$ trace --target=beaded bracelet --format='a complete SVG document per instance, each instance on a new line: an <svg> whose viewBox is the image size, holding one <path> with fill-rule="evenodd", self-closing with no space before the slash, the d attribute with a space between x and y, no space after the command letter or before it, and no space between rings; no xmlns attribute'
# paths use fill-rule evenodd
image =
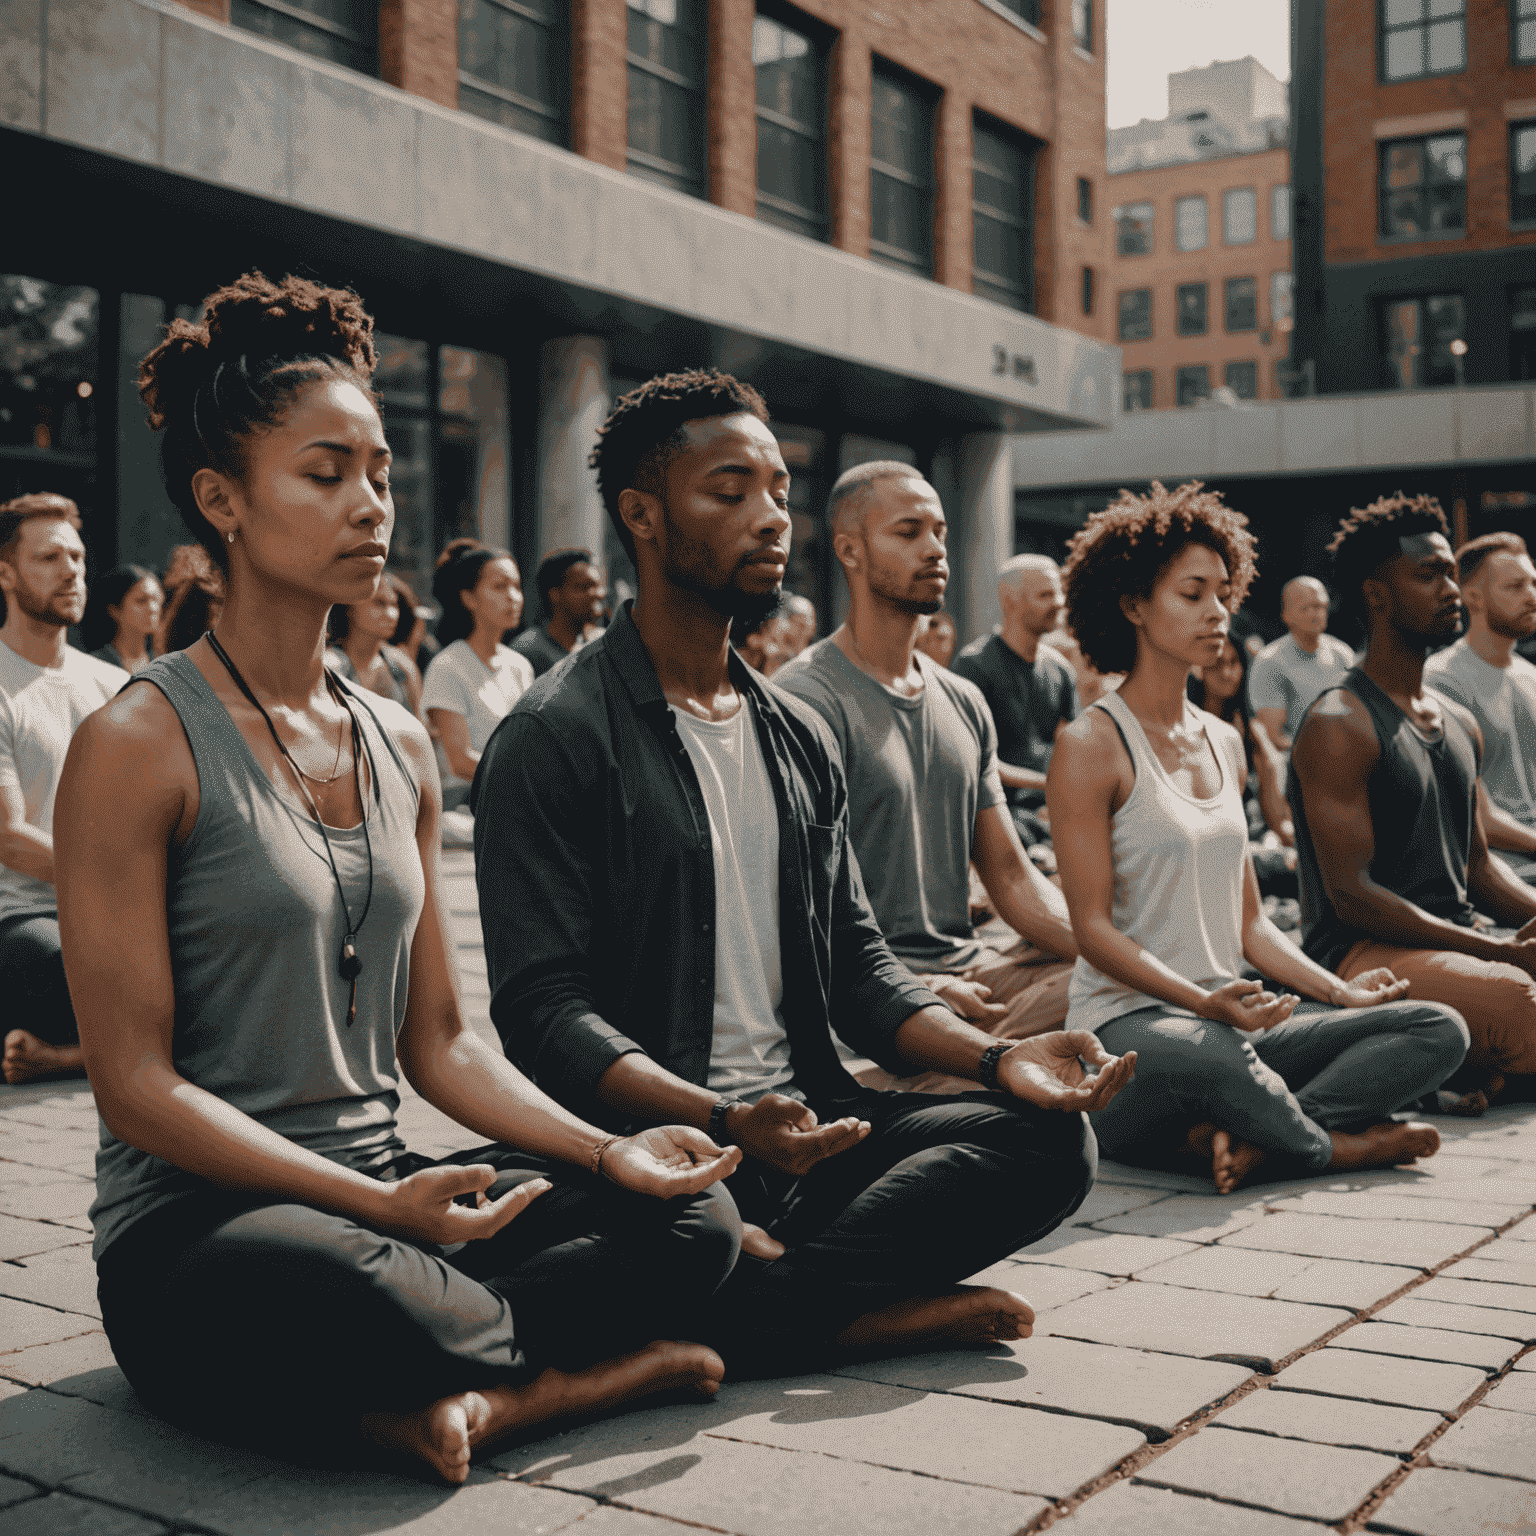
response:
<svg viewBox="0 0 1536 1536"><path fill-rule="evenodd" d="M595 1176L604 1176L601 1165L604 1153L617 1141L624 1139L621 1135L615 1134L600 1142L595 1148L592 1155L589 1171Z"/></svg>

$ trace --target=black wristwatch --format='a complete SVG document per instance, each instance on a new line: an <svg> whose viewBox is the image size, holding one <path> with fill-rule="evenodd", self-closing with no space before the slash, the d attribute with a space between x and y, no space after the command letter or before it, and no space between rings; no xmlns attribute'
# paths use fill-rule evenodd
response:
<svg viewBox="0 0 1536 1536"><path fill-rule="evenodd" d="M1002 1058L1016 1041L1003 1041L990 1046L981 1056L975 1079L990 1091L998 1091L998 1070Z"/></svg>
<svg viewBox="0 0 1536 1536"><path fill-rule="evenodd" d="M735 1096L723 1096L716 1101L710 1112L707 1125L707 1133L716 1144L723 1147L728 1144L725 1138L726 1117L731 1107L747 1102Z"/></svg>

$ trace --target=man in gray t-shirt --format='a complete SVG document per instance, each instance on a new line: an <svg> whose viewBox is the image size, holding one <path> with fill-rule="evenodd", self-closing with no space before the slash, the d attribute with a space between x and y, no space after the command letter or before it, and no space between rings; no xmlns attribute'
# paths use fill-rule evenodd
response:
<svg viewBox="0 0 1536 1536"><path fill-rule="evenodd" d="M1483 735L1480 777L1489 801L1486 821L1489 844L1525 881L1536 884L1536 666L1516 652L1517 642L1536 633L1536 567L1518 535L1496 532L1473 541L1458 551L1458 577L1470 621L1467 635L1425 663L1425 684L1472 711Z"/></svg>
<svg viewBox="0 0 1536 1536"><path fill-rule="evenodd" d="M891 949L955 1011L1002 1038L1021 1038L1060 1028L1066 1014L1066 984L1076 950L1064 899L1025 857L998 777L996 732L985 700L977 686L939 667L914 650L919 617L938 609L947 579L944 512L934 489L910 466L873 464L840 479L833 495L834 547L849 583L851 609L845 625L775 673L774 682L818 711L838 742L848 783L850 833L872 908ZM1000 948L971 926L969 873L972 863L1000 917L1016 932ZM945 1093L971 1085L931 1074L899 1085Z"/></svg>
<svg viewBox="0 0 1536 1536"><path fill-rule="evenodd" d="M1289 581L1282 592L1282 617L1289 634L1263 648L1253 662L1249 678L1249 701L1254 721L1263 728L1276 746L1287 752L1308 708L1323 691L1338 684L1354 664L1352 649L1342 641L1325 632L1329 613L1329 594L1321 581L1307 575Z"/></svg>

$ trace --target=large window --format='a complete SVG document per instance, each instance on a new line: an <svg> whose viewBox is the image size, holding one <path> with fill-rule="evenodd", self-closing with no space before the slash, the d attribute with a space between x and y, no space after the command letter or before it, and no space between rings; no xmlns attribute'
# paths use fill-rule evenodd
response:
<svg viewBox="0 0 1536 1536"><path fill-rule="evenodd" d="M1255 331L1258 325L1256 280L1252 277L1238 277L1225 280L1224 293L1225 330L1229 333Z"/></svg>
<svg viewBox="0 0 1536 1536"><path fill-rule="evenodd" d="M756 78L757 158L757 215L762 220L817 239L827 238L827 209L825 164L826 80L823 52L811 37L772 18L758 14L753 25L753 56Z"/></svg>
<svg viewBox="0 0 1536 1536"><path fill-rule="evenodd" d="M1536 0L1513 0L1511 24L1512 28L1512 50L1515 61L1522 64L1536 62Z"/></svg>
<svg viewBox="0 0 1536 1536"><path fill-rule="evenodd" d="M1093 51L1094 29L1093 0L1071 0L1071 16L1074 41L1080 47L1089 52Z"/></svg>
<svg viewBox="0 0 1536 1536"><path fill-rule="evenodd" d="M1466 136L1460 133L1382 143L1380 150L1380 234L1384 240L1415 239L1464 234L1466 226L1467 177Z"/></svg>
<svg viewBox="0 0 1536 1536"><path fill-rule="evenodd" d="M1152 338L1152 290L1148 288L1124 291L1119 294L1118 311L1118 339L1122 341L1146 340Z"/></svg>
<svg viewBox="0 0 1536 1536"><path fill-rule="evenodd" d="M1253 242L1257 235L1257 197L1254 188L1238 188L1226 191L1223 195L1223 240L1226 245L1240 245Z"/></svg>
<svg viewBox="0 0 1536 1536"><path fill-rule="evenodd" d="M1392 82L1463 70L1466 64L1466 0L1380 0L1380 74L1383 81Z"/></svg>
<svg viewBox="0 0 1536 1536"><path fill-rule="evenodd" d="M1206 199L1202 194L1177 198L1174 205L1175 244L1178 251L1187 252L1204 249L1208 242L1208 220Z"/></svg>
<svg viewBox="0 0 1536 1536"><path fill-rule="evenodd" d="M284 43L313 56L372 74L377 62L377 0L232 0L230 19L235 26Z"/></svg>
<svg viewBox="0 0 1536 1536"><path fill-rule="evenodd" d="M1116 252L1123 256L1150 254L1153 248L1154 209L1150 201L1117 207L1113 210L1116 232Z"/></svg>
<svg viewBox="0 0 1536 1536"><path fill-rule="evenodd" d="M1189 407L1210 396L1210 378L1208 365L1203 364L1178 366L1175 377L1176 403L1178 407Z"/></svg>
<svg viewBox="0 0 1536 1536"><path fill-rule="evenodd" d="M888 66L877 65L872 79L871 228L872 258L929 276L933 275L933 107L930 95L914 79Z"/></svg>
<svg viewBox="0 0 1536 1536"><path fill-rule="evenodd" d="M627 0L628 36L628 168L634 174L699 196L705 192L705 85L706 21L704 0Z"/></svg>
<svg viewBox="0 0 1536 1536"><path fill-rule="evenodd" d="M1510 131L1510 221L1517 223L1536 222L1536 123L1515 124Z"/></svg>
<svg viewBox="0 0 1536 1536"><path fill-rule="evenodd" d="M1180 336L1195 336L1206 335L1208 328L1208 285L1204 282L1178 285L1176 292L1177 332Z"/></svg>
<svg viewBox="0 0 1536 1536"><path fill-rule="evenodd" d="M1256 360L1237 360L1226 363L1224 367L1224 383L1239 399L1250 400L1257 398L1258 388L1258 364Z"/></svg>
<svg viewBox="0 0 1536 1536"><path fill-rule="evenodd" d="M1458 381L1459 356L1452 343L1462 343L1460 351L1464 352L1465 310L1462 294L1454 293L1388 301L1382 308L1384 383L1389 387L1404 389L1452 385Z"/></svg>
<svg viewBox="0 0 1536 1536"><path fill-rule="evenodd" d="M1153 408L1154 388L1154 374L1151 369L1126 371L1123 375L1123 410L1127 413L1140 410L1147 410Z"/></svg>
<svg viewBox="0 0 1536 1536"><path fill-rule="evenodd" d="M978 118L973 124L973 291L1026 312L1033 309L1033 149L1026 141Z"/></svg>
<svg viewBox="0 0 1536 1536"><path fill-rule="evenodd" d="M563 146L568 140L568 84L570 69L568 25L569 0L459 0L459 103L462 110Z"/></svg>
<svg viewBox="0 0 1536 1536"><path fill-rule="evenodd" d="M1291 235L1291 187L1287 184L1280 184L1271 188L1270 213L1270 237L1277 240L1289 239Z"/></svg>

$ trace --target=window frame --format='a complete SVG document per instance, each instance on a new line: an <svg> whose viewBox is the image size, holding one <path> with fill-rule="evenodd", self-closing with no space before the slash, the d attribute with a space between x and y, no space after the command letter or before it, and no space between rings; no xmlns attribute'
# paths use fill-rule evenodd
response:
<svg viewBox="0 0 1536 1536"><path fill-rule="evenodd" d="M1089 227L1094 225L1094 183L1090 177L1078 176L1077 181L1077 215L1080 221Z"/></svg>
<svg viewBox="0 0 1536 1536"><path fill-rule="evenodd" d="M1222 193L1222 248L1237 248L1256 243L1259 236L1259 211L1256 185L1225 188ZM1253 233L1246 239L1233 239L1230 234L1231 222L1229 211L1233 199L1245 194L1251 199L1253 210Z"/></svg>
<svg viewBox="0 0 1536 1536"><path fill-rule="evenodd" d="M1114 253L1117 258L1131 258L1155 254L1156 206L1152 200L1143 200L1137 202L1119 205L1110 211L1115 224L1115 248ZM1147 247L1139 251L1126 250L1122 244L1122 215L1129 216L1131 210L1145 208L1148 212L1145 222Z"/></svg>
<svg viewBox="0 0 1536 1536"><path fill-rule="evenodd" d="M1434 300L1454 299L1460 304L1462 340L1467 326L1467 306L1465 291L1425 292L1421 291L1384 296L1377 303L1377 332L1380 349L1383 388L1396 393L1408 393L1429 389L1451 388L1455 386L1455 372L1453 363L1451 379L1432 380L1421 378L1405 386L1399 373L1389 380L1386 376L1394 368L1390 347L1389 314L1395 307L1411 303L1419 306L1417 325L1419 340L1414 350L1418 357L1425 359L1433 353L1428 341L1429 306ZM1416 365L1416 371L1423 367L1422 363Z"/></svg>
<svg viewBox="0 0 1536 1536"><path fill-rule="evenodd" d="M1458 14L1431 18L1423 7L1427 6L1427 0L1420 0L1421 10L1420 17L1416 21L1392 23L1387 22L1387 6L1390 0L1377 0L1376 48L1378 82L1385 85L1397 85L1430 78L1438 78L1465 72L1469 66L1467 38L1467 0L1460 0L1462 8ZM1431 24L1460 20L1462 30L1462 63L1455 68L1434 70L1425 68L1418 73L1393 77L1387 73L1387 38L1417 29L1421 34L1420 62L1428 66L1428 35Z"/></svg>
<svg viewBox="0 0 1536 1536"><path fill-rule="evenodd" d="M1209 283L1203 279L1175 285L1175 335L1181 338L1204 336L1209 334ZM1186 310L1185 294L1199 295L1199 328L1186 328L1185 320Z"/></svg>
<svg viewBox="0 0 1536 1536"><path fill-rule="evenodd" d="M806 126L756 100L756 68L754 64L754 129L765 118L774 125L811 142L815 146L821 207L817 210L804 209L774 194L762 191L759 151L755 152L754 187L756 218L826 244L831 238L830 169L828 159L830 121L831 46L836 36L810 18L788 7L760 1L754 7L753 24L760 18L805 39L817 62L819 77L820 124L815 137ZM780 217L763 219L764 206Z"/></svg>
<svg viewBox="0 0 1536 1536"><path fill-rule="evenodd" d="M1175 389L1174 402L1177 409L1193 409L1197 400L1210 398L1212 387L1210 380L1210 365L1202 362L1177 365L1174 377ZM1198 372L1204 376L1204 392L1195 396L1188 401L1181 399L1186 376L1191 376Z"/></svg>
<svg viewBox="0 0 1536 1536"><path fill-rule="evenodd" d="M1229 359L1223 363L1222 387L1231 388L1240 400L1258 400L1261 381L1259 362L1256 358ZM1252 370L1253 388L1252 393L1244 395L1238 392L1231 383L1232 370L1243 368Z"/></svg>
<svg viewBox="0 0 1536 1536"><path fill-rule="evenodd" d="M674 27L698 39L702 72L698 81L691 81L676 71L630 52L628 43L631 6L625 1L626 34L625 65L626 86L633 70L650 75L666 84L691 93L698 103L699 162L697 175L690 174L688 168L636 147L629 142L628 113L626 109L626 170L644 179L702 199L708 196L709 166L708 96L709 84L709 0L692 0L699 25L698 32L677 22L657 24Z"/></svg>
<svg viewBox="0 0 1536 1536"><path fill-rule="evenodd" d="M1094 39L1095 29L1094 0L1069 0L1069 22L1073 38L1074 45L1090 55L1094 54ZM1084 25L1079 26L1080 17Z"/></svg>
<svg viewBox="0 0 1536 1536"><path fill-rule="evenodd" d="M1509 122L1508 126L1509 210L1509 222L1511 229L1518 230L1536 229L1536 190L1530 194L1532 209L1525 218L1518 217L1516 210L1516 181L1517 175L1516 144L1517 138L1522 132L1536 136L1536 118ZM1536 163L1533 163L1532 175L1536 178Z"/></svg>
<svg viewBox="0 0 1536 1536"><path fill-rule="evenodd" d="M358 50L358 61L354 63L330 59L322 60L374 78L379 76L379 0L361 0L361 8L366 12L371 25L366 31L361 31L307 10L299 0L243 0L244 4L281 16L311 30L334 38ZM257 36L265 35L236 22L233 4L230 9L230 26ZM285 42L280 37L268 41Z"/></svg>
<svg viewBox="0 0 1536 1536"><path fill-rule="evenodd" d="M1122 377L1121 413L1125 415L1156 408L1155 403L1156 376L1153 368L1123 370ZM1146 382L1146 403L1133 406L1127 405L1126 396L1127 389L1132 379Z"/></svg>
<svg viewBox="0 0 1536 1536"><path fill-rule="evenodd" d="M1259 328L1259 293L1256 276L1239 274L1225 278L1223 282L1223 333L1229 335L1242 335L1256 332ZM1236 326L1232 325L1233 295L1234 286L1247 283L1251 294L1253 324Z"/></svg>
<svg viewBox="0 0 1536 1536"><path fill-rule="evenodd" d="M1460 240L1468 238L1469 186L1467 153L1469 136L1466 129L1377 140L1377 244L1394 245ZM1461 225L1459 229L1436 231L1425 228L1406 234L1389 233L1387 229L1387 200L1392 191L1387 184L1387 169L1392 149L1402 145L1418 145L1424 165L1428 163L1428 145L1433 141L1460 138L1463 173L1459 183L1461 190ZM1427 200L1430 183L1426 173L1419 182L1420 197Z"/></svg>
<svg viewBox="0 0 1536 1536"><path fill-rule="evenodd" d="M547 120L559 133L546 138L518 125L503 123L498 125L564 147L569 147L571 122L571 33L569 4L563 7L560 19L552 23L518 0L480 0L485 4L510 13L547 30L559 52L554 77L561 82L561 100L553 105L538 102L498 83L476 75L459 65L455 74L460 92L466 88L499 101L529 115ZM461 95L458 109L488 121L495 121L464 106ZM458 36L458 59L463 59L462 30Z"/></svg>
<svg viewBox="0 0 1536 1536"><path fill-rule="evenodd" d="M1120 342L1132 342L1152 340L1155 336L1155 302L1151 285L1139 288L1119 290L1117 295L1116 326L1116 339ZM1127 298L1146 296L1146 334L1128 336L1125 331L1125 302Z"/></svg>
<svg viewBox="0 0 1536 1536"><path fill-rule="evenodd" d="M1293 220L1292 186L1289 182L1273 184L1270 190L1269 232L1271 240L1292 240ZM1277 230L1276 210L1282 199L1285 211L1283 232Z"/></svg>
<svg viewBox="0 0 1536 1536"><path fill-rule="evenodd" d="M926 181L906 169L875 158L873 128L874 94L871 90L871 142L869 168L872 212L874 203L875 177L880 175L916 188L926 195L925 246L921 253L905 251L875 237L871 215L870 257L877 262L930 279L935 276L937 232L934 226L938 211L937 142L937 107L940 88L879 56L871 59L871 82L881 79L907 92L924 107L926 118Z"/></svg>
<svg viewBox="0 0 1536 1536"><path fill-rule="evenodd" d="M1035 304L1035 187L1039 145L1029 136L978 111L972 111L972 292L1025 313L1033 313ZM976 190L976 172L980 168L976 156L976 134L978 129L1014 148L1020 157L1023 175L1019 190L1023 216L1016 216L979 200ZM1021 230L1025 257L1023 271L1017 283L1005 275L988 272L978 266L976 252L978 216ZM1014 294L1012 299L1001 298L1000 293Z"/></svg>
<svg viewBox="0 0 1536 1536"><path fill-rule="evenodd" d="M1512 64L1519 67L1536 63L1536 0L1510 0L1510 59ZM1530 54L1521 54L1519 44L1520 30L1522 19L1532 27L1533 45ZM1522 15L1521 9L1522 5L1530 8Z"/></svg>
<svg viewBox="0 0 1536 1536"><path fill-rule="evenodd" d="M1175 197L1173 204L1173 226L1174 248L1177 253L1191 253L1209 248L1209 201L1206 193L1191 193ZM1187 204L1199 204L1202 210L1202 239L1198 245L1185 245L1182 240L1180 209Z"/></svg>
<svg viewBox="0 0 1536 1536"><path fill-rule="evenodd" d="M1097 280L1093 265L1086 264L1081 267L1081 289L1080 293L1081 311L1084 316L1092 316L1094 312Z"/></svg>

